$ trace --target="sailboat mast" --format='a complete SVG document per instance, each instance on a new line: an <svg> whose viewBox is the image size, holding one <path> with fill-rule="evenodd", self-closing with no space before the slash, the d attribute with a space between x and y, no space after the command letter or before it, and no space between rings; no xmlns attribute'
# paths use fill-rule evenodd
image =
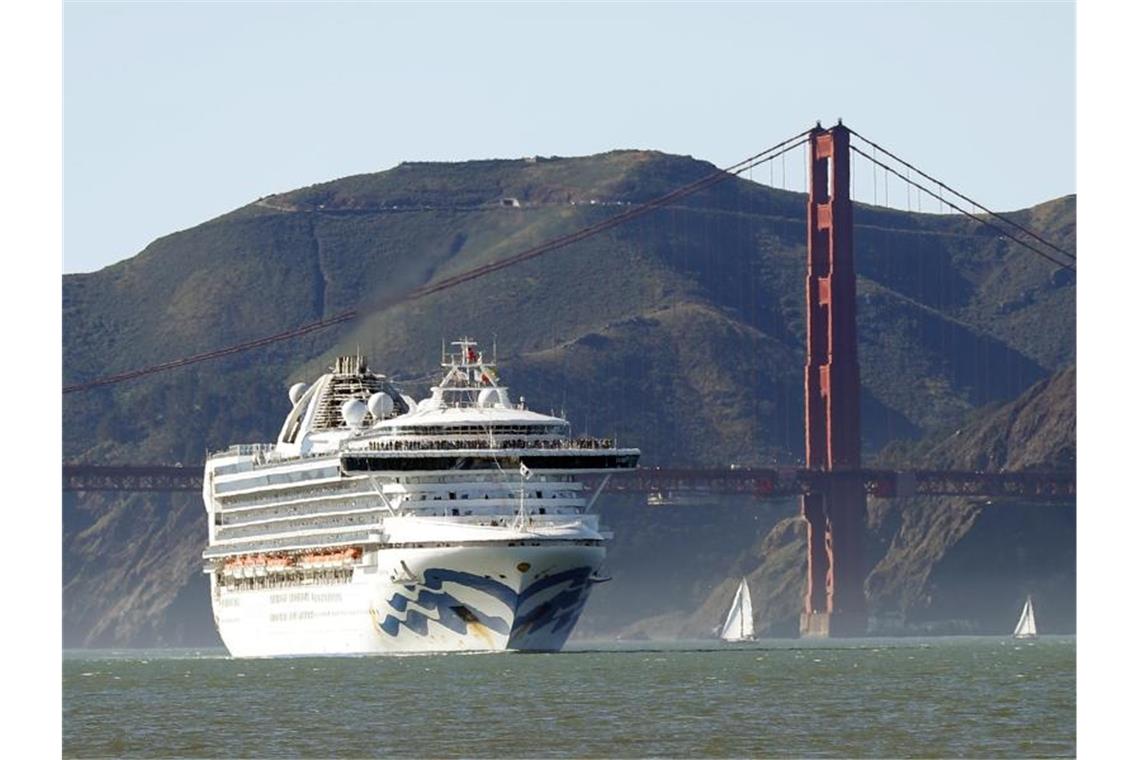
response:
<svg viewBox="0 0 1140 760"><path fill-rule="evenodd" d="M740 625L740 636L743 640L745 636L745 616L743 607L744 595L746 592L745 580L743 578L737 593L740 597L741 606Z"/></svg>

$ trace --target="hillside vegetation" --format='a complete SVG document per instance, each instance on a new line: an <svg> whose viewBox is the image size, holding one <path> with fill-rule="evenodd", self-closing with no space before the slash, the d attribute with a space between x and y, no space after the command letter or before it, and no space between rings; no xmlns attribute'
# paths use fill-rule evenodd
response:
<svg viewBox="0 0 1140 760"><path fill-rule="evenodd" d="M707 162L648 151L617 151L589 157L409 164L270 196L192 228L157 239L137 256L99 271L63 277L64 384L75 383L279 332L354 308L365 316L353 322L251 352L64 397L64 456L69 462L201 462L207 449L274 438L287 408L287 386L317 376L338 352L361 350L413 395L426 393L440 341L462 334L497 343L503 378L536 409L564 409L577 430L614 435L643 449L645 465L795 464L802 456L804 197L735 178L589 240L423 299L377 311L377 303L614 215L713 171ZM858 206L855 214L865 451L870 455L894 441L914 441L960 428L977 410L1005 403L1076 360L1073 279L985 228L961 218ZM68 495L64 503L64 624L69 646L215 642L198 558L205 536L203 507L194 495ZM725 546L725 558L687 564L675 610L631 604L648 586L614 582L589 609L644 608L643 616L692 612L740 557L783 556L794 563L794 524L768 537L777 516L766 508L747 539ZM1075 249L1075 197L1065 197L1012 215L1070 250ZM690 530L694 517L650 515L633 504L610 519L617 530L646 537ZM653 566L651 543L625 543L620 531L610 561L631 570ZM610 623L591 613L582 626L601 635L634 621L614 612ZM727 536L738 510L705 521L709 535Z"/></svg>

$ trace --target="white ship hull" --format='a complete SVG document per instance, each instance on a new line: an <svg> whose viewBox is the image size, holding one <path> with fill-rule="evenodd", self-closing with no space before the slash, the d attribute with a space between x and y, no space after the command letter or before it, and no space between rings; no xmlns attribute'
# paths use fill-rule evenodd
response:
<svg viewBox="0 0 1140 760"><path fill-rule="evenodd" d="M212 602L219 633L233 657L340 655L512 650L557 651L563 647L584 606L605 551L602 546L551 540L443 547L382 549L353 569L350 581L235 589L223 585L212 575Z"/></svg>

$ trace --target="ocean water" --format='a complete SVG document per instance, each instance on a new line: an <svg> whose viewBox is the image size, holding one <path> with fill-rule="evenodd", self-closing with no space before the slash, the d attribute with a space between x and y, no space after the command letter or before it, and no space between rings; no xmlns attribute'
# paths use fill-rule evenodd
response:
<svg viewBox="0 0 1140 760"><path fill-rule="evenodd" d="M1076 639L1046 636L1030 643L995 637L823 641L763 641L731 646L706 642L580 644L560 654L486 654L260 660L233 660L220 651L68 652L63 659L63 756L68 757L746 757L1046 757L1075 755Z"/></svg>

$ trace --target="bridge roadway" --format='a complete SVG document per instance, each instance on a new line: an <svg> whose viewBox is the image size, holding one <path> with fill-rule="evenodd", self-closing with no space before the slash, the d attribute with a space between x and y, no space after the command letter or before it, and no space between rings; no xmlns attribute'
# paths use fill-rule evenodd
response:
<svg viewBox="0 0 1140 760"><path fill-rule="evenodd" d="M1074 473L1053 471L976 472L967 471L866 469L828 472L790 468L671 468L644 468L614 474L607 487L608 491L628 493L747 495L762 498L792 497L812 493L824 493L836 482L860 481L868 496L882 498L921 496L963 496L1045 501L1072 501L1076 495L1076 479ZM63 465L63 491L113 491L156 492L201 491L203 466L151 465ZM596 487L601 476L583 478Z"/></svg>

